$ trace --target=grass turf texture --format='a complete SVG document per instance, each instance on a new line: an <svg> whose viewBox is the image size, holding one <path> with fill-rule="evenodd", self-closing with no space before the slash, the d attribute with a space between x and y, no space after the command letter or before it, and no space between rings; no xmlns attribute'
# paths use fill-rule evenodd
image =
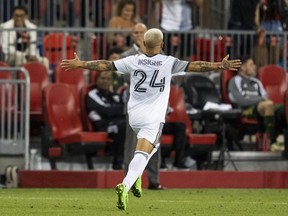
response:
<svg viewBox="0 0 288 216"><path fill-rule="evenodd" d="M186 215L193 216L222 216L227 215L240 216L255 215L263 216L267 215L280 216L287 216L288 208L288 190L278 189L169 189L161 191L157 191L143 190L143 196L139 198L134 197L130 192L128 206L126 211L121 211L117 209L116 204L117 197L114 189L0 189L0 216L12 215L19 216L34 215L43 216L47 215L52 216L76 216L95 215L99 216L114 215L121 215L142 216L153 215L158 216L177 215L182 216Z"/></svg>

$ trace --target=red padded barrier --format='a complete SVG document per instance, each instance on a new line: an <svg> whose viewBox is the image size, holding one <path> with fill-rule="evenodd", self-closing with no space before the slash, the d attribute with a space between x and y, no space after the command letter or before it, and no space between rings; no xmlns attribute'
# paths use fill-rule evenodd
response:
<svg viewBox="0 0 288 216"><path fill-rule="evenodd" d="M288 172L286 171L281 172L263 171L186 171L160 171L161 184L170 189L175 188L288 188ZM117 184L123 180L124 175L123 171L30 171L20 170L20 187L25 188L114 188ZM148 185L146 172L144 172L142 177L143 183L143 188L147 188Z"/></svg>

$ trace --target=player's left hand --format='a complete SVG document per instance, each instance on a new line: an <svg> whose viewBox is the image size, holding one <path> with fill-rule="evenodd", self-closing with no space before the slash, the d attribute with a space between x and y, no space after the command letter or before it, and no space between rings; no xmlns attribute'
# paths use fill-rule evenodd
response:
<svg viewBox="0 0 288 216"><path fill-rule="evenodd" d="M64 68L66 70L74 69L79 68L82 66L82 63L76 53L74 53L75 58L71 60L62 60L61 64L60 64L62 68Z"/></svg>
<svg viewBox="0 0 288 216"><path fill-rule="evenodd" d="M229 70L233 70L237 71L240 67L241 65L241 61L239 59L233 60L228 60L229 56L229 55L230 54L226 55L223 59L221 63L221 68L219 69Z"/></svg>

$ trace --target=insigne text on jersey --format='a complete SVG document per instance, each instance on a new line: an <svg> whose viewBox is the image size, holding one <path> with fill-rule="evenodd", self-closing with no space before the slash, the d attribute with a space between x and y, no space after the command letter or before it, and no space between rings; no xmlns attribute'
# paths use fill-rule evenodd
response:
<svg viewBox="0 0 288 216"><path fill-rule="evenodd" d="M162 61L157 61L149 59L139 59L138 61L138 65L148 65L157 66L161 66L162 65Z"/></svg>

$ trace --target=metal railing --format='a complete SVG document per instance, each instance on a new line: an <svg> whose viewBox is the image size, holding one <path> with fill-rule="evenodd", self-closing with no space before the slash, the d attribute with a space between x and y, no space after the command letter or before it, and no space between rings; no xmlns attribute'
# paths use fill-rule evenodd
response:
<svg viewBox="0 0 288 216"><path fill-rule="evenodd" d="M256 32L252 31L209 30L199 30L201 29L187 32L181 32L177 31L171 32L164 32L164 45L163 49L166 53L182 58L183 54L187 56L189 60L221 61L225 54L230 54L230 58L237 58L244 55L253 55L257 44ZM77 51L79 57L84 60L106 59L110 50L116 45L108 41L108 34L121 34L126 35L128 39L131 32L126 30L99 28L37 28L37 40L32 43L36 43L39 54L48 58L51 65L58 63L61 59L72 58L75 51ZM283 67L287 70L287 32L267 32L265 45L267 49L268 55L272 59L269 63L277 64ZM174 35L182 35L181 41L176 42L169 39ZM47 37L53 33L61 37L61 39L48 40ZM12 32L17 29L12 29L6 30L0 28L0 38L4 31ZM131 37L125 45L126 48L132 45ZM29 29L24 29L27 31L36 31ZM9 44L9 46L15 46L15 44Z"/></svg>
<svg viewBox="0 0 288 216"><path fill-rule="evenodd" d="M24 168L29 170L29 139L30 117L30 78L28 72L25 68L21 67L0 67L0 135L0 154L5 156L22 155L24 156ZM24 74L25 79L18 79L20 73Z"/></svg>

